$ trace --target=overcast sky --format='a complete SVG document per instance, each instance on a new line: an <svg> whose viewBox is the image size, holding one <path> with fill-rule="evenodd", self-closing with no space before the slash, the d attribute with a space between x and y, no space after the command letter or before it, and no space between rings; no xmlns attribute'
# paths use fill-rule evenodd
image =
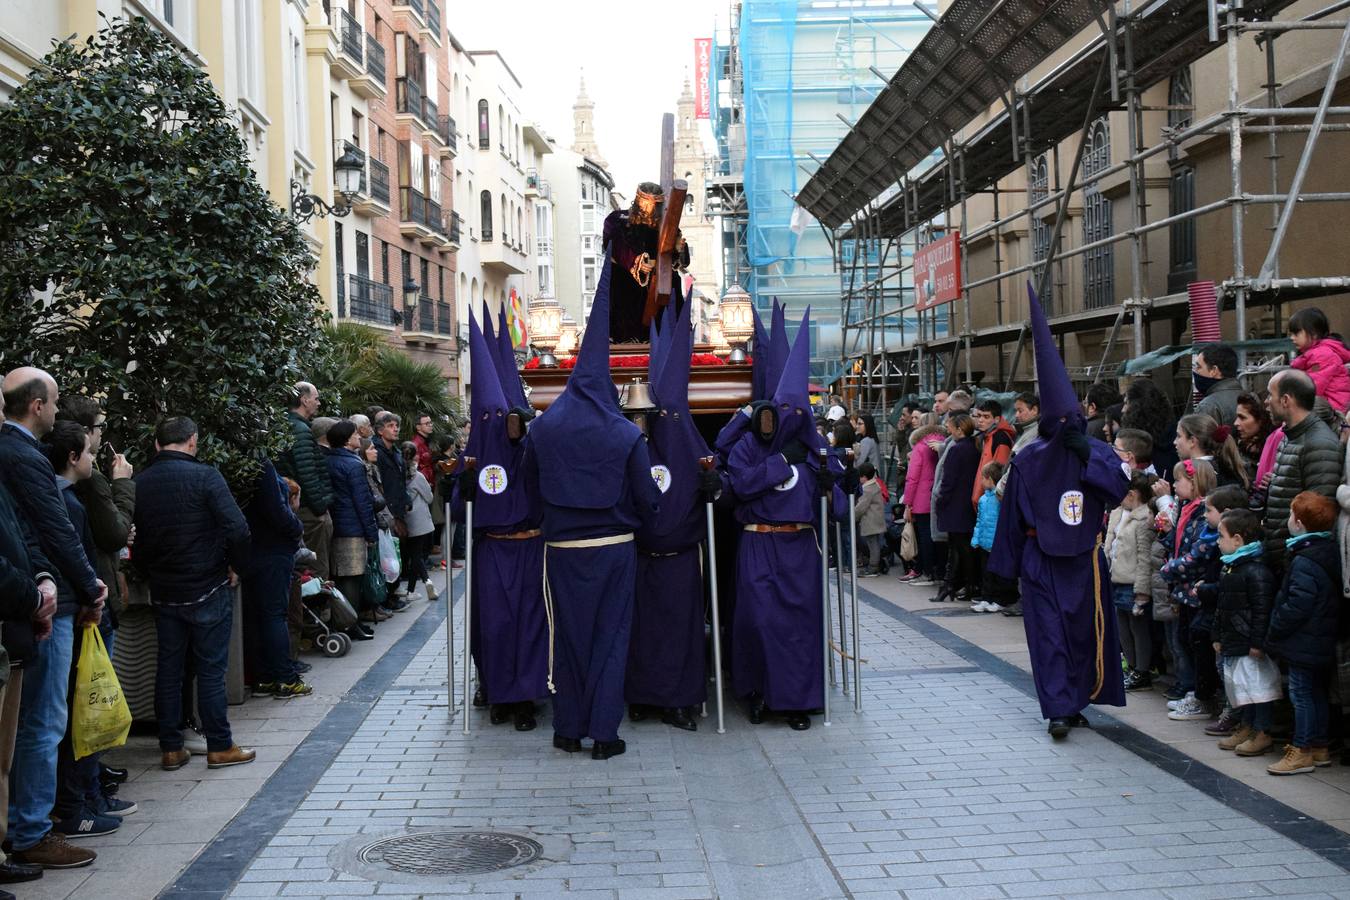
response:
<svg viewBox="0 0 1350 900"><path fill-rule="evenodd" d="M657 4L619 0L591 0L583 3L552 0L455 0L448 15L449 29L467 50L498 49L524 86L521 102L524 116L537 122L564 149L572 144L572 108L583 68L590 97L594 100L597 142L621 193L630 199L639 180L658 180L661 113L674 113L685 75L693 78L694 38L713 36L714 24L725 31L730 0L689 0ZM710 134L705 124L704 143L711 150Z"/></svg>

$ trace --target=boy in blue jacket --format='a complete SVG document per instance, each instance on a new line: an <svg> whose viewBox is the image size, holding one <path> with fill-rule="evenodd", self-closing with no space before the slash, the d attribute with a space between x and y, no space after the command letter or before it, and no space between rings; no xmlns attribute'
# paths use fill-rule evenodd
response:
<svg viewBox="0 0 1350 900"><path fill-rule="evenodd" d="M990 591L987 585L987 561L993 545L1000 509L1000 502L996 489L1006 469L1004 465L996 461L991 461L984 466L980 474L981 493L977 506L977 517L971 545L976 555L977 571L980 575L984 596L972 604L971 609L978 612L992 613L1002 609L999 605L988 598Z"/></svg>

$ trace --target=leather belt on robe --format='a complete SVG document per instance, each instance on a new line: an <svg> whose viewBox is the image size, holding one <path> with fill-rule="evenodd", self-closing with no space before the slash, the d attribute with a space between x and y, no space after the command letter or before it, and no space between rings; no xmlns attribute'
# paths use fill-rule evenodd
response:
<svg viewBox="0 0 1350 900"><path fill-rule="evenodd" d="M792 523L776 525L756 523L743 525L743 531L755 533L793 533L813 529L813 525L809 523Z"/></svg>
<svg viewBox="0 0 1350 900"><path fill-rule="evenodd" d="M510 533L486 533L485 537L494 540L504 540L513 541L528 540L542 535L542 530L537 528L528 530Z"/></svg>

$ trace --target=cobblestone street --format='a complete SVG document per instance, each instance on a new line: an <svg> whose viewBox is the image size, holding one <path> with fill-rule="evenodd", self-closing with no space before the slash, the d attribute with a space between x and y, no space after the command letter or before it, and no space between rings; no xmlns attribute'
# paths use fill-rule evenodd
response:
<svg viewBox="0 0 1350 900"><path fill-rule="evenodd" d="M1094 726L1056 744L1048 737L1022 671L890 600L863 595L864 704L860 715L836 689L832 725L794 733L778 722L752 727L739 709L729 709L726 735L717 736L711 716L692 734L654 723L624 726L629 753L604 763L552 750L547 714L533 734L490 725L477 711L470 736L448 715L445 690L443 604L425 608L395 645L320 722L243 809L164 890L163 897L506 895L510 897L741 898L1113 896L1187 898L1269 895L1339 897L1350 895L1350 837L1115 720L1094 714ZM403 832L455 832L469 829L503 832L541 855L537 861L488 876L423 875L386 868L391 854L358 856L361 847ZM127 791L167 777L150 768ZM46 878L45 897L61 882Z"/></svg>

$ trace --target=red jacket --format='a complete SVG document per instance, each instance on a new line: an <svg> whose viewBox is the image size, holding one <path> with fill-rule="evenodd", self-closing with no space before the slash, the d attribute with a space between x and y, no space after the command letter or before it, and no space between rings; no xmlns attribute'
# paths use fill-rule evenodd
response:
<svg viewBox="0 0 1350 900"><path fill-rule="evenodd" d="M981 436L981 454L972 491L972 505L977 508L982 491L981 484L982 471L987 463L995 461L1006 467L1009 461L1013 445L1016 439L1016 433L1012 426L1003 418L999 417L990 430Z"/></svg>
<svg viewBox="0 0 1350 900"><path fill-rule="evenodd" d="M435 473L432 452L428 443L422 435L414 433L413 442L417 448L416 464L419 471L427 480L428 484L435 484Z"/></svg>
<svg viewBox="0 0 1350 900"><path fill-rule="evenodd" d="M1314 381L1317 394L1325 397L1332 407L1343 414L1350 405L1350 377L1345 367L1350 361L1350 351L1338 339L1329 337L1317 341L1291 361L1292 367L1305 371Z"/></svg>

